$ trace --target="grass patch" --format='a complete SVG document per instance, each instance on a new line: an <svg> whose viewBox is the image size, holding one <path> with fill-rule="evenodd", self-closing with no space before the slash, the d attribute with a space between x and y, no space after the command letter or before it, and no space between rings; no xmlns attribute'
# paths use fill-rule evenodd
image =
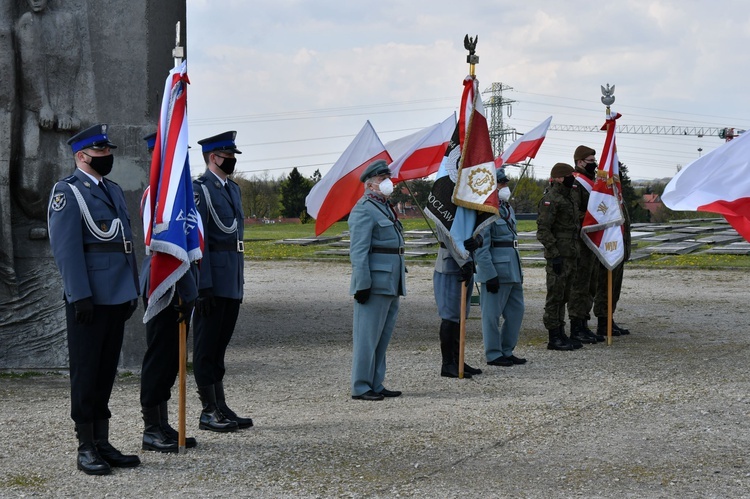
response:
<svg viewBox="0 0 750 499"><path fill-rule="evenodd" d="M46 484L47 480L39 475L11 475L11 476L3 478L0 482L3 488L8 488L12 487L17 488L41 488Z"/></svg>
<svg viewBox="0 0 750 499"><path fill-rule="evenodd" d="M0 379L26 379L38 377L56 375L61 375L59 373L31 371L13 372L10 371L6 372L0 372Z"/></svg>

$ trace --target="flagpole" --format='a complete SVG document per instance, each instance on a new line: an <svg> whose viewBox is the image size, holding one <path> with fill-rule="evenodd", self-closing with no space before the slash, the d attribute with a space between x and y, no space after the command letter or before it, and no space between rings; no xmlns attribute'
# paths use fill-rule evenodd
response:
<svg viewBox="0 0 750 499"><path fill-rule="evenodd" d="M179 354L178 389L178 453L182 454L186 452L186 391L187 361L187 316L179 324ZM180 44L180 22L176 22L176 31L175 46L172 51L175 67L177 67L183 62L184 54L184 49ZM183 300L179 299L180 306Z"/></svg>
<svg viewBox="0 0 750 499"><path fill-rule="evenodd" d="M422 215L428 227L431 231L436 240L437 238L437 234L435 230L431 225L423 209L418 202L415 196L408 185L408 181L404 181L404 185L409 193L412 199Z"/></svg>
<svg viewBox="0 0 750 499"><path fill-rule="evenodd" d="M613 342L612 330L613 318L612 306L613 282L612 270L608 268L607 289L607 345L611 346ZM614 84L611 88L608 83L605 91L604 85L601 87L603 95L601 98L602 103L606 106L606 117L607 129L612 126L614 126L613 120L611 120L611 110L610 106L614 103L615 99L614 92ZM615 188L615 200L617 194Z"/></svg>
<svg viewBox="0 0 750 499"><path fill-rule="evenodd" d="M469 281L467 280L462 282L461 290L460 317L459 357L458 360L458 375L459 379L464 378L464 358L466 330L466 303ZM475 53L476 45L478 41L478 35L472 39L466 34L464 41L464 48L470 52L467 56L467 62L469 65L469 74L472 79L476 79L475 68L479 61L479 57ZM473 258L473 254L470 256Z"/></svg>

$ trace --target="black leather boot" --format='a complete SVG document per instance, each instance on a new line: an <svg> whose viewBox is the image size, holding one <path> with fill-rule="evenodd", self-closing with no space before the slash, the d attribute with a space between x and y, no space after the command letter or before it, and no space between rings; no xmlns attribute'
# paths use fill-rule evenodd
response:
<svg viewBox="0 0 750 499"><path fill-rule="evenodd" d="M613 319L612 324L612 328L614 332L616 330L619 334L620 335L629 335L630 333L631 332L627 329L620 326L616 323L615 323Z"/></svg>
<svg viewBox="0 0 750 499"><path fill-rule="evenodd" d="M178 452L178 442L166 435L161 426L160 411L159 405L154 407L142 407L142 411L145 428L143 433L142 444L142 449L145 450L167 453L174 453Z"/></svg>
<svg viewBox="0 0 750 499"><path fill-rule="evenodd" d="M100 456L94 443L93 430L93 424L76 424L75 429L79 443L77 457L77 468L87 474L92 475L103 475L111 473L111 466Z"/></svg>
<svg viewBox="0 0 750 499"><path fill-rule="evenodd" d="M450 322L452 329L452 334L454 345L454 360L456 365L458 366L459 355L460 347L460 323ZM468 374L473 375L477 375L482 373L481 369L471 367L466 363L464 363L464 375Z"/></svg>
<svg viewBox="0 0 750 499"><path fill-rule="evenodd" d="M161 428L165 435L179 443L179 432L169 425L168 414L168 402L165 401L159 404L159 412ZM185 437L185 448L193 448L197 446L197 442L195 438L191 437Z"/></svg>
<svg viewBox="0 0 750 499"><path fill-rule="evenodd" d="M93 428L93 433L95 444L100 456L112 467L135 467L139 465L141 461L137 455L125 455L115 448L108 442L109 424L109 419L103 419L94 421Z"/></svg>
<svg viewBox="0 0 750 499"><path fill-rule="evenodd" d="M597 333L605 337L605 339L607 335L607 331L608 321L607 317L598 317ZM612 336L620 336L621 332L613 327L612 330Z"/></svg>
<svg viewBox="0 0 750 499"><path fill-rule="evenodd" d="M597 340L585 326L585 323L582 319L570 318L571 330L571 334L570 336L571 340L576 340L583 344L593 344L597 343Z"/></svg>
<svg viewBox="0 0 750 499"><path fill-rule="evenodd" d="M564 340L572 345L573 349L579 349L583 347L583 343L577 339L569 338L565 333L565 327L563 322L563 325L559 326L558 331L558 335L562 337Z"/></svg>
<svg viewBox="0 0 750 499"><path fill-rule="evenodd" d="M453 327L453 322L446 320L442 320L440 327L440 331L439 335L442 360L441 373L441 377L458 378L457 351L454 352ZM471 378L471 374L464 371L464 378Z"/></svg>
<svg viewBox="0 0 750 499"><path fill-rule="evenodd" d="M548 329L549 337L549 341L547 347L550 350L569 351L573 350L573 346L567 339L564 335L560 336L560 327L556 327L558 328Z"/></svg>
<svg viewBox="0 0 750 499"><path fill-rule="evenodd" d="M224 391L223 382L216 382L214 386L217 406L228 420L236 422L239 429L249 428L253 426L253 422L251 418L246 418L238 416L236 413L227 406Z"/></svg>
<svg viewBox="0 0 750 499"><path fill-rule="evenodd" d="M606 340L605 336L600 335L597 330L596 332L592 330L588 327L588 320L584 320L584 326L589 333L590 333L592 337L596 339L597 342L603 342Z"/></svg>
<svg viewBox="0 0 750 499"><path fill-rule="evenodd" d="M198 393L203 406L199 421L199 429L220 432L227 432L236 431L238 427L237 423L226 418L216 404L216 398L214 385L198 386Z"/></svg>

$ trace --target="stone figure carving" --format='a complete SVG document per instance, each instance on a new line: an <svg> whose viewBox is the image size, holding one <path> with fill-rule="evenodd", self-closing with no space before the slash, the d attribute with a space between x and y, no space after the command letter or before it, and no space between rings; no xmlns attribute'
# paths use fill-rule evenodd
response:
<svg viewBox="0 0 750 499"><path fill-rule="evenodd" d="M0 298L12 295L16 279L13 260L13 251L10 186L10 168L13 151L13 127L16 92L15 60L13 45L13 19L15 18L12 0L0 0L0 80L4 89L0 93Z"/></svg>
<svg viewBox="0 0 750 499"><path fill-rule="evenodd" d="M47 0L27 0L31 10L21 15L16 25L15 33L17 45L21 88L21 124L20 151L13 190L20 208L32 219L45 220L49 193L56 180L65 176L72 168L65 141L80 129L87 116L94 112L93 86L91 82L91 64L86 64L84 57L89 51L77 18L71 11L52 9Z"/></svg>

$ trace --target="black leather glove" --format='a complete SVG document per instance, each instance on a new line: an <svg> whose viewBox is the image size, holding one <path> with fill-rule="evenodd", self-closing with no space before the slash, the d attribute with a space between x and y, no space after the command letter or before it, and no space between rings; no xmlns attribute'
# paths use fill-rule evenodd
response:
<svg viewBox="0 0 750 499"><path fill-rule="evenodd" d="M126 312L124 320L126 321L130 319L137 308L138 304L136 299L130 301L127 312Z"/></svg>
<svg viewBox="0 0 750 499"><path fill-rule="evenodd" d="M195 302L195 310L197 314L206 317L210 316L212 314L215 307L215 301L212 288L207 288L199 291L199 296Z"/></svg>
<svg viewBox="0 0 750 499"><path fill-rule="evenodd" d="M559 257L555 257L551 260L553 272L557 275L561 275L562 274L563 266L563 261L562 257L557 256Z"/></svg>
<svg viewBox="0 0 750 499"><path fill-rule="evenodd" d="M483 244L483 240L482 236L478 234L474 237L468 239L464 241L464 247L470 252L472 252L479 248Z"/></svg>
<svg viewBox="0 0 750 499"><path fill-rule="evenodd" d="M178 313L177 323L184 322L189 323L193 309L196 303L195 301L187 301L179 300L173 307Z"/></svg>
<svg viewBox="0 0 750 499"><path fill-rule="evenodd" d="M93 320L94 305L92 299L89 297L77 301L73 303L75 311L75 319L77 323L82 324L91 324Z"/></svg>
<svg viewBox="0 0 750 499"><path fill-rule="evenodd" d="M474 271L474 262L468 262L460 268L460 272L459 281L463 282L467 282L473 277Z"/></svg>
<svg viewBox="0 0 750 499"><path fill-rule="evenodd" d="M358 303L363 304L367 302L370 296L371 292L371 288L366 288L368 289L357 290L354 295L354 298Z"/></svg>
<svg viewBox="0 0 750 499"><path fill-rule="evenodd" d="M496 276L486 281L485 285L488 292L495 294L499 291L500 281L499 283L499 278L500 277Z"/></svg>

